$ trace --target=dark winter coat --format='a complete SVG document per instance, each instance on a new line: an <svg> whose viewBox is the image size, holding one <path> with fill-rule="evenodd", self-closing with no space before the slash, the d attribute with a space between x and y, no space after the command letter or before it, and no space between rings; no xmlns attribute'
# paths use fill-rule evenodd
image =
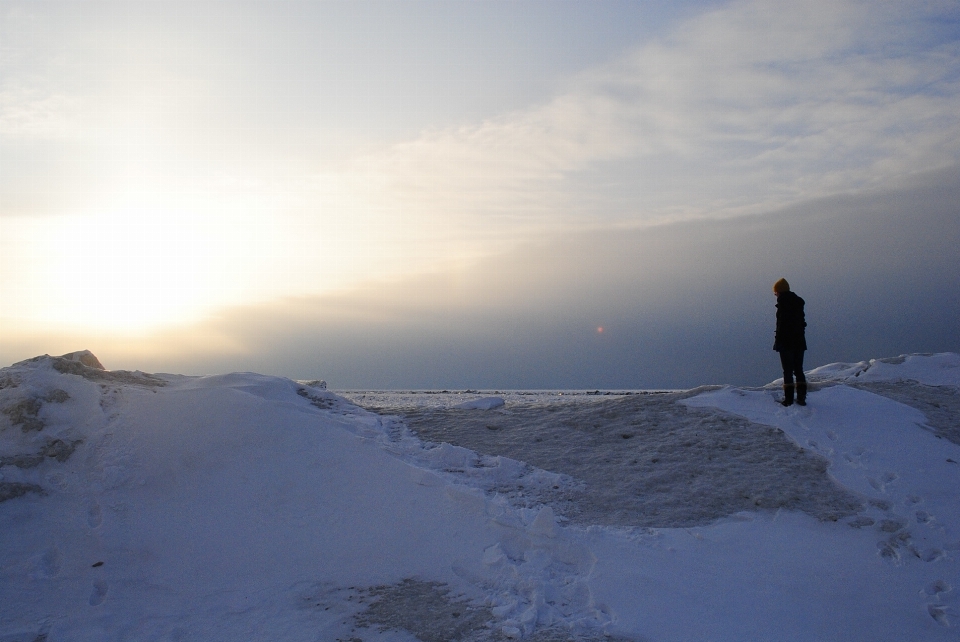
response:
<svg viewBox="0 0 960 642"><path fill-rule="evenodd" d="M777 303L775 343L773 349L777 351L792 350L806 350L805 333L804 300L792 292L788 291L780 294Z"/></svg>

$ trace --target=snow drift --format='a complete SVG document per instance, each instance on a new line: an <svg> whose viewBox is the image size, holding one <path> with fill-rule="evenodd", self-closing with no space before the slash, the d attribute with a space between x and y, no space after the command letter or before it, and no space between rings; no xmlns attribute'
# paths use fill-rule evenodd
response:
<svg viewBox="0 0 960 642"><path fill-rule="evenodd" d="M773 404L774 389L713 387L681 394L640 394L594 398L505 394L437 406L381 407L375 413L318 386L249 373L202 377L106 371L89 352L63 357L38 357L0 371L0 640L411 640L580 639L663 640L952 640L960 619L956 588L960 582L960 442L957 438L960 355L944 354L825 366L809 373L815 388L806 409Z"/></svg>

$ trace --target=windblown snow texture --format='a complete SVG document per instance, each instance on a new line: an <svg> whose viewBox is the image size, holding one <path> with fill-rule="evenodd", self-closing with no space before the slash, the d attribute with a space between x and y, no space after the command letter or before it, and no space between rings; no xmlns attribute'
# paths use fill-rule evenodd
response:
<svg viewBox="0 0 960 642"><path fill-rule="evenodd" d="M568 403L519 402L496 414L469 412L469 401L450 408L402 408L404 423L425 441L456 444L481 453L519 459L540 468L565 474L578 484L561 492L540 494L535 499L554 505L558 512L581 525L676 527L703 525L741 511L789 509L803 511L819 519L832 520L855 514L863 508L863 499L841 487L827 476L828 460L798 446L779 429L754 424L730 413L690 408L678 402L691 393L648 393L609 397L587 404L568 396Z"/></svg>

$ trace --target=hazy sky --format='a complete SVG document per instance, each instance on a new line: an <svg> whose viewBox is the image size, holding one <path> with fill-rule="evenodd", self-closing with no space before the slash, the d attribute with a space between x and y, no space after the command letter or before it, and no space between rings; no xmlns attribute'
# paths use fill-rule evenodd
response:
<svg viewBox="0 0 960 642"><path fill-rule="evenodd" d="M328 379L333 387L657 387L715 382L762 383L778 376L772 345L773 281L785 275L809 305L811 347L806 365L919 351L960 350L960 5L955 2L576 2L261 2L195 1L51 2L0 0L0 362L89 347L108 367L193 373L246 370Z"/></svg>

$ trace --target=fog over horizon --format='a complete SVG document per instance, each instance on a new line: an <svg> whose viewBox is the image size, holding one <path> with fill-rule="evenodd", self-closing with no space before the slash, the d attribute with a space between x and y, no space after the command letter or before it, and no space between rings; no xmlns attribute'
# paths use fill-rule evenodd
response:
<svg viewBox="0 0 960 642"><path fill-rule="evenodd" d="M62 337L45 349L39 340L20 347L20 356L90 348L109 368L199 374L249 370L299 379L323 378L335 389L596 389L687 388L707 384L762 385L779 377L778 357L772 350L775 311L771 285L782 275L807 302L807 369L828 363L887 357L916 352L960 351L960 281L956 278L960 259L960 167L919 176L911 186L861 196L833 197L787 208L777 213L706 222L699 221L632 230L583 232L558 236L455 271L377 284L350 292L226 310L198 325L150 336L151 352L138 352L137 340L126 342L109 337Z"/></svg>
<svg viewBox="0 0 960 642"><path fill-rule="evenodd" d="M954 169L919 187L862 198L833 198L798 206L774 215L711 222L686 223L645 230L570 234L530 250L486 261L457 275L387 285L354 298L305 300L242 312L222 320L269 371L299 378L325 377L336 388L511 388L515 389L680 388L719 383L760 386L780 376L777 354L772 350L775 313L772 283L783 275L807 302L808 368L836 361L856 361L915 352L960 351L960 169ZM226 358L213 370L237 369L245 360ZM306 309L306 323L291 312Z"/></svg>

